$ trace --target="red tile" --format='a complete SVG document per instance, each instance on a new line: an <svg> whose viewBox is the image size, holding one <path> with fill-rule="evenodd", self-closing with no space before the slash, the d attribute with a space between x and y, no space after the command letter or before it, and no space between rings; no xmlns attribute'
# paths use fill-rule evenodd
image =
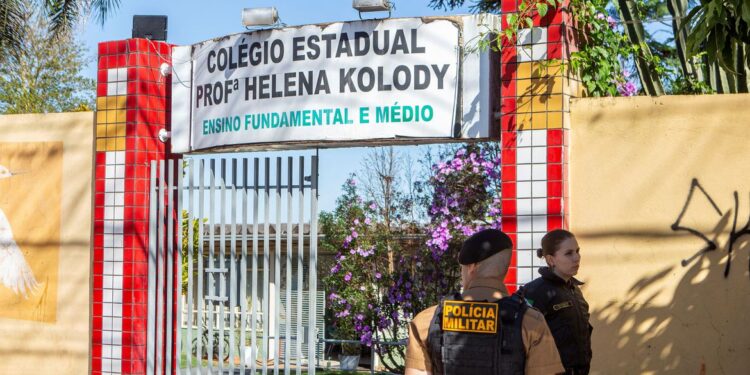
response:
<svg viewBox="0 0 750 375"><path fill-rule="evenodd" d="M509 286L509 287L512 286L507 284L516 284L517 280L517 272L516 267L509 267L508 271L504 280L505 284Z"/></svg>
<svg viewBox="0 0 750 375"><path fill-rule="evenodd" d="M502 231L503 231L508 234L513 233L517 233L517 218L514 216L509 216L505 217L505 215L502 219L501 227L502 225Z"/></svg>
<svg viewBox="0 0 750 375"><path fill-rule="evenodd" d="M547 133L547 145L550 146L563 145L563 130L559 129L556 129L552 130L548 130Z"/></svg>
<svg viewBox="0 0 750 375"><path fill-rule="evenodd" d="M548 231L559 229L563 228L563 220L562 216L558 215L549 215L547 218L547 223Z"/></svg>
<svg viewBox="0 0 750 375"><path fill-rule="evenodd" d="M547 201L547 212L552 215L564 213L562 211L562 199L560 198L548 198Z"/></svg>
<svg viewBox="0 0 750 375"><path fill-rule="evenodd" d="M506 48L502 48L501 51L501 63L504 64L513 63L517 62L517 51L515 47L508 47Z"/></svg>
<svg viewBox="0 0 750 375"><path fill-rule="evenodd" d="M565 51L563 43L547 43L547 51L548 59L569 59L569 54Z"/></svg>
<svg viewBox="0 0 750 375"><path fill-rule="evenodd" d="M516 120L516 115L514 114L503 114L501 117L501 131L506 132L511 131L515 131L517 127Z"/></svg>
<svg viewBox="0 0 750 375"><path fill-rule="evenodd" d="M548 197L562 197L563 190L562 181L548 181L547 185L547 189Z"/></svg>
<svg viewBox="0 0 750 375"><path fill-rule="evenodd" d="M501 177L503 181L515 181L516 179L516 167L513 165L506 165L501 167Z"/></svg>
<svg viewBox="0 0 750 375"><path fill-rule="evenodd" d="M547 166L547 179L550 180L562 180L563 178L563 171L562 164L553 164L549 163Z"/></svg>
<svg viewBox="0 0 750 375"><path fill-rule="evenodd" d="M563 147L557 146L553 147L547 147L547 162L550 163L562 163L563 161Z"/></svg>
<svg viewBox="0 0 750 375"><path fill-rule="evenodd" d="M517 8L518 0L502 0L501 3L501 12L504 13L509 13L516 12Z"/></svg>
<svg viewBox="0 0 750 375"><path fill-rule="evenodd" d="M503 198L508 198L508 199L517 197L516 192L516 183L514 182L506 182L504 179L501 185L501 193Z"/></svg>
<svg viewBox="0 0 750 375"><path fill-rule="evenodd" d="M97 97L106 97L107 95L107 84L105 83L98 83L97 85L97 89L96 93Z"/></svg>
<svg viewBox="0 0 750 375"><path fill-rule="evenodd" d="M501 102L501 114L507 114L515 112L517 107L517 102L515 98L504 98Z"/></svg>
<svg viewBox="0 0 750 375"><path fill-rule="evenodd" d="M514 79L506 80L502 80L501 83L501 97L506 98L515 97L516 95L516 82L515 77Z"/></svg>
<svg viewBox="0 0 750 375"><path fill-rule="evenodd" d="M515 165L516 163L516 152L515 148L504 148L501 152L501 163L504 165ZM515 177L513 180L515 181Z"/></svg>
<svg viewBox="0 0 750 375"><path fill-rule="evenodd" d="M502 199L502 213L503 217L508 216L515 216L517 213L517 209L516 200L514 199Z"/></svg>

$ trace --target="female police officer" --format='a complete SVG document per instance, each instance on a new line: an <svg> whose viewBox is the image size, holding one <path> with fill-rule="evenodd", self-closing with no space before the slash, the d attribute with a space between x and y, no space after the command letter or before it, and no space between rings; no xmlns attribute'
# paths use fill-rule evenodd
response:
<svg viewBox="0 0 750 375"><path fill-rule="evenodd" d="M542 239L542 248L537 250L537 255L545 259L549 267L542 267L539 271L541 277L525 285L520 292L528 302L543 313L550 328L567 374L571 375L588 374L592 357L591 344L591 336L592 328L589 322L588 304L585 300L578 286L584 284L574 277L578 271L580 263L579 246L574 235L568 231L559 229L548 232Z"/></svg>
<svg viewBox="0 0 750 375"><path fill-rule="evenodd" d="M563 369L549 329L538 311L526 307L525 302L517 296L509 297L503 281L510 263L512 244L510 238L499 230L489 229L478 232L465 241L457 259L461 265L462 293L446 297L437 305L420 312L409 325L409 337L406 356L406 375L429 374L467 374L471 375L508 374L548 375L562 373Z"/></svg>

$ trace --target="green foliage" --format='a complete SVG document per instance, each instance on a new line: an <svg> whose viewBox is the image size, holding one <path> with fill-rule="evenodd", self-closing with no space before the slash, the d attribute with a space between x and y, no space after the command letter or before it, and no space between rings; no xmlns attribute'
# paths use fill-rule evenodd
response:
<svg viewBox="0 0 750 375"><path fill-rule="evenodd" d="M12 114L19 113L42 113L92 110L94 103L94 81L80 75L82 69L86 64L86 50L74 39L62 38L50 44L51 35L46 31L46 21L33 12L25 15L22 21L23 27L18 38L21 47L7 49L0 67L0 113Z"/></svg>
<svg viewBox="0 0 750 375"><path fill-rule="evenodd" d="M182 286L182 294L185 295L187 293L189 268L188 255L190 251L190 242L192 242L192 254L193 264L202 261L202 248L200 240L201 223L207 221L207 219L199 220L201 219L191 219L187 210L182 210L181 219L182 242L181 246L182 258L182 268L181 272ZM198 277L197 273L197 269L193 270L194 281ZM192 226L192 240L190 237L190 226Z"/></svg>
<svg viewBox="0 0 750 375"><path fill-rule="evenodd" d="M687 51L693 56L705 50L707 58L709 63L719 62L721 66L732 71L735 64L736 50L738 45L750 45L750 3L746 0L703 0L690 11L685 22L686 26L690 29L687 42ZM745 63L750 61L745 55Z"/></svg>
<svg viewBox="0 0 750 375"><path fill-rule="evenodd" d="M1 0L0 5L0 48L3 52L20 48L22 44L20 39L23 34L23 15L33 11L39 13L49 31L50 40L58 41L70 38L73 30L78 22L93 14L102 25L106 18L120 5L120 0L43 0Z"/></svg>

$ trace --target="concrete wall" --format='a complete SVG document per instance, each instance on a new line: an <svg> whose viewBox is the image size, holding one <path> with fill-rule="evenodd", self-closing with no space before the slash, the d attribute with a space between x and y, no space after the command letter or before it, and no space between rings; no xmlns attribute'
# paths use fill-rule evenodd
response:
<svg viewBox="0 0 750 375"><path fill-rule="evenodd" d="M750 95L717 95L576 100L571 107L570 184L571 229L578 235L583 259L580 276L586 284L582 291L591 305L594 351L593 374L747 374L750 367L750 275L748 271L750 250L750 219Z"/></svg>
<svg viewBox="0 0 750 375"><path fill-rule="evenodd" d="M0 374L36 373L41 374L87 374L89 369L91 242L91 186L93 147L93 112L59 114L0 116L0 165L11 172L10 177L0 169L0 217L0 235L9 228L13 231L0 251L0 318ZM32 287L25 293L12 290L14 285ZM28 270L25 278L17 279L13 275Z"/></svg>

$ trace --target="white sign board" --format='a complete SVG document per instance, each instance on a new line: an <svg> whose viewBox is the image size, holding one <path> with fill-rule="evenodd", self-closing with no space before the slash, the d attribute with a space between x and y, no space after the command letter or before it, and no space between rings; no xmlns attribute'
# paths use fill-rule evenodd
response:
<svg viewBox="0 0 750 375"><path fill-rule="evenodd" d="M462 46L462 16L451 19L427 19L415 18L378 20L303 26L236 34L186 47L177 47L173 53L174 66L173 89L173 127L179 152L217 147L262 144L348 142L394 139L442 139L456 136L456 123L462 129L461 63L465 61ZM187 143L184 138L189 138L189 148L179 146ZM478 72L463 72L463 77L474 74ZM461 130L459 137L469 134ZM184 128L189 123L189 131Z"/></svg>

